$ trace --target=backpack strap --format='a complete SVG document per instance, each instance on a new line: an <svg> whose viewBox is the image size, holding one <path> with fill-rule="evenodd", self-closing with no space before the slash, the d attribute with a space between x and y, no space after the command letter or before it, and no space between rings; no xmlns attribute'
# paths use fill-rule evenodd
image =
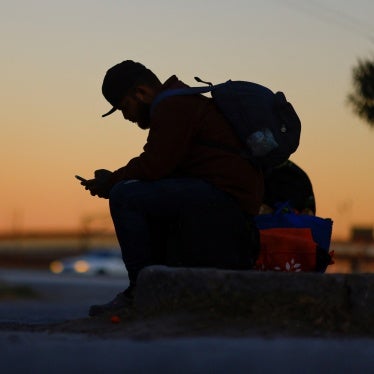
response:
<svg viewBox="0 0 374 374"><path fill-rule="evenodd" d="M162 91L156 96L151 105L150 113L152 114L156 106L162 101L168 97L174 96L199 94L209 92L214 88L212 87L183 87L185 88L180 88L170 89Z"/></svg>
<svg viewBox="0 0 374 374"><path fill-rule="evenodd" d="M150 114L152 115L153 112L155 108L160 102L168 97L175 96L200 94L210 92L219 87L227 83L228 82L226 82L215 85L212 85L200 87L186 87L171 89L166 90L162 91L156 96L151 105ZM202 82L204 81L199 80Z"/></svg>

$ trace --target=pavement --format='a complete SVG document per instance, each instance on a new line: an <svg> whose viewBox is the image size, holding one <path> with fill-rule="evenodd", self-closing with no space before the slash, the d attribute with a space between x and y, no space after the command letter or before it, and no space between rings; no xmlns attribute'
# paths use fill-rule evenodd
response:
<svg viewBox="0 0 374 374"><path fill-rule="evenodd" d="M204 337L194 338L160 339L149 341L144 341L125 339L101 339L85 335L34 333L0 333L1 361L0 365L2 374L97 373L210 373L285 373L289 374L328 373L373 373L374 363L373 341L368 339L349 340L297 338L265 338L261 337L243 338L216 338Z"/></svg>
<svg viewBox="0 0 374 374"><path fill-rule="evenodd" d="M332 371L342 373L374 373L374 274L329 274L258 272L209 269L179 269L160 266L153 266L141 271L135 301L134 313L122 313L120 324L112 324L107 317L73 319L63 323L35 324L9 324L0 329L0 371L5 374L32 373L103 373L112 372L147 373L268 373L278 372L297 373L328 373Z"/></svg>

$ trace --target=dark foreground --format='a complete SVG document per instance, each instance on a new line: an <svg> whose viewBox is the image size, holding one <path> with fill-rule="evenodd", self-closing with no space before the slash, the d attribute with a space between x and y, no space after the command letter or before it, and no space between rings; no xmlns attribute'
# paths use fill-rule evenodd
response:
<svg viewBox="0 0 374 374"><path fill-rule="evenodd" d="M170 269L163 267L152 267L142 272L133 310L119 312L116 320L112 321L112 314L94 318L80 318L86 315L88 291L93 293L94 299L106 299L123 281L113 283L91 280L78 286L77 280L56 282L48 285L48 280L43 277L35 283L37 290L42 293L42 300L2 301L0 313L0 371L5 374L52 373L179 373L274 373L278 372L297 373L373 373L374 363L373 274L345 275L241 272L200 269Z"/></svg>
<svg viewBox="0 0 374 374"><path fill-rule="evenodd" d="M374 274L330 274L222 271L213 269L175 269L163 267L151 267L141 273L133 309L122 311L113 315L105 315L93 318L84 318L55 323L42 324L4 323L0 325L0 330L58 333L76 333L102 337L148 339L187 337L285 337L374 338Z"/></svg>

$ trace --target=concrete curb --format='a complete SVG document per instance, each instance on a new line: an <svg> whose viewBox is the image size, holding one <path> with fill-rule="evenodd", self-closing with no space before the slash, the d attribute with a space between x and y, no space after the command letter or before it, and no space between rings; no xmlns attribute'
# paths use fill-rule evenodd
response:
<svg viewBox="0 0 374 374"><path fill-rule="evenodd" d="M293 320L316 324L327 324L331 327L354 327L374 333L374 274L338 274L292 273L220 270L214 269L171 268L162 266L152 266L143 270L139 276L137 291L135 298L135 307L143 314L168 314L177 312L200 313L209 312L220 313L226 317L237 318L256 318L257 323L261 324L272 319L289 323Z"/></svg>

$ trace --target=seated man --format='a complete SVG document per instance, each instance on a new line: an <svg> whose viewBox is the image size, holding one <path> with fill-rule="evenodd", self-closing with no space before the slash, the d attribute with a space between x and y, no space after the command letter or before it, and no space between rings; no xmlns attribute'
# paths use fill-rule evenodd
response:
<svg viewBox="0 0 374 374"><path fill-rule="evenodd" d="M259 247L258 232L252 218L258 213L263 193L263 177L261 172L240 156L241 143L211 99L201 95L171 96L160 102L150 114L151 103L161 91L172 88L187 87L175 76L171 76L163 85L154 73L138 62L126 60L108 70L102 84L103 95L113 107L105 116L119 110L125 119L137 124L142 129L149 129L148 137L142 153L115 171L97 170L94 179L80 182L92 195L109 199L110 211L130 282L129 287L108 304L92 306L89 312L91 316L125 307L131 303L139 271L150 264L169 264L179 266L198 266L237 269L251 269L258 255ZM229 238L237 238L236 234L226 235L230 225L239 215L242 220L247 235L240 243L230 242ZM224 147L213 147L205 144L209 142L239 149L237 153L225 151ZM230 244L220 243L221 238Z"/></svg>
<svg viewBox="0 0 374 374"><path fill-rule="evenodd" d="M314 194L312 184L307 174L301 168L291 161L289 160L279 166L270 170L264 176L264 185L265 189L263 203L260 209L260 214L270 213L277 209L282 204L288 202L291 209L298 213L313 215L316 213L316 207Z"/></svg>

